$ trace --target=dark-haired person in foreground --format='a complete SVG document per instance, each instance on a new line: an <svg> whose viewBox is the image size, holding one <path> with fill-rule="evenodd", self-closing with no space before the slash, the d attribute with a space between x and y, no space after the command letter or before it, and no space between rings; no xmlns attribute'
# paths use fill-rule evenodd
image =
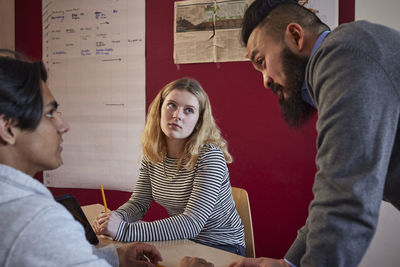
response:
<svg viewBox="0 0 400 267"><path fill-rule="evenodd" d="M256 0L247 10L243 21L242 40L247 46L248 56L255 68L263 75L265 87L277 95L283 117L288 124L297 127L302 126L314 111L319 112L316 127L318 132L316 161L317 171L313 188L314 198L310 204L308 217L305 226L298 231L298 236L283 259L277 260L266 258L246 259L229 266L287 266L291 265L298 266L357 266L365 253L376 229L382 199L400 208L400 33L390 28L365 21L359 21L342 25L330 32L328 27L320 21L315 14L293 1L286 0Z"/></svg>
<svg viewBox="0 0 400 267"><path fill-rule="evenodd" d="M1 212L0 229L0 266L136 266L153 266L162 258L154 246L142 243L133 243L117 248L113 245L98 249L86 241L84 229L71 215L66 209L55 201L50 192L43 184L32 178L37 172L54 169L62 164L62 135L70 129L58 110L58 104L46 84L47 74L42 62L27 62L20 55L9 50L0 49L0 208ZM152 262L141 261L145 254Z"/></svg>

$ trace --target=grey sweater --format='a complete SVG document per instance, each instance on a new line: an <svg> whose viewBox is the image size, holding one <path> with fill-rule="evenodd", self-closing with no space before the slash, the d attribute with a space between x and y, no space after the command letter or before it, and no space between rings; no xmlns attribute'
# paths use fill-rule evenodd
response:
<svg viewBox="0 0 400 267"><path fill-rule="evenodd" d="M317 171L313 188L314 198L309 207L309 214L306 224L298 233L298 237L284 257L298 266L358 266L375 232L382 199L390 202L400 210L400 39L400 32L380 25L361 21L342 25L330 33L308 63L306 74L307 85L318 111L317 132L317 155L316 159Z"/></svg>
<svg viewBox="0 0 400 267"><path fill-rule="evenodd" d="M29 266L108 266L118 266L118 255L114 246L109 246L99 250L86 241L84 230L82 225L78 223L64 207L56 202L46 187L31 177L10 167L0 164L0 209L1 213L0 228L0 266L14 266L18 267Z"/></svg>

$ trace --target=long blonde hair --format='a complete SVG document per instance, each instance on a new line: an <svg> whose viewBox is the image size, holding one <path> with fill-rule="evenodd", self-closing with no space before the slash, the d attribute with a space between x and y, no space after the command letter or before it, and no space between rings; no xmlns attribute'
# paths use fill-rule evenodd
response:
<svg viewBox="0 0 400 267"><path fill-rule="evenodd" d="M162 132L160 124L161 116L161 108L166 97L174 90L178 90L187 91L193 94L198 99L199 105L199 116L198 121L191 135L187 138L182 156L178 160L178 164L179 168L183 164L184 168L188 170L192 170L196 163L202 146L206 144L213 144L219 147L222 151L227 163L232 163L232 157L228 151L226 140L222 137L219 129L214 120L211 109L211 105L207 94L197 80L187 78L181 78L166 85L157 95L149 107L145 127L142 136L142 142L143 156L153 164L164 161L167 150L167 144L165 134Z"/></svg>

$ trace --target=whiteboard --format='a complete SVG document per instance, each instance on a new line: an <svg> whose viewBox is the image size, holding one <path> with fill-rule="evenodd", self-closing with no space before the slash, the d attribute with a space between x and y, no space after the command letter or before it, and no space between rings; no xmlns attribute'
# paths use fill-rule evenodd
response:
<svg viewBox="0 0 400 267"><path fill-rule="evenodd" d="M132 191L137 179L141 154L140 139L145 120L145 0L42 0L43 28L43 60L49 72L48 85L59 104L59 108L70 127L70 131L63 135L63 165L58 169L44 172L44 182L47 187L98 188L102 183L106 189Z"/></svg>

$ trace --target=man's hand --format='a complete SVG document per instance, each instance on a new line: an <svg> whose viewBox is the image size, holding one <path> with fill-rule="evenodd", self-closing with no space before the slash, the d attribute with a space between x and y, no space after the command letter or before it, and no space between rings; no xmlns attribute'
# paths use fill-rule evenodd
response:
<svg viewBox="0 0 400 267"><path fill-rule="evenodd" d="M184 256L186 257L182 258L178 264L178 267L214 267L214 264L211 263L206 261L205 259L194 257Z"/></svg>
<svg viewBox="0 0 400 267"><path fill-rule="evenodd" d="M160 253L153 245L137 242L131 243L117 248L118 255L119 257L120 267L131 266L139 267L144 266L155 266L159 261L163 261Z"/></svg>
<svg viewBox="0 0 400 267"><path fill-rule="evenodd" d="M92 227L94 231L97 235L104 234L102 235L107 235L115 239L119 225L120 224L122 220L119 216L114 213L110 212L104 213L106 212L101 212L95 219L92 224Z"/></svg>
<svg viewBox="0 0 400 267"><path fill-rule="evenodd" d="M244 258L240 260L230 264L229 267L290 267L290 265L282 259L262 258Z"/></svg>

